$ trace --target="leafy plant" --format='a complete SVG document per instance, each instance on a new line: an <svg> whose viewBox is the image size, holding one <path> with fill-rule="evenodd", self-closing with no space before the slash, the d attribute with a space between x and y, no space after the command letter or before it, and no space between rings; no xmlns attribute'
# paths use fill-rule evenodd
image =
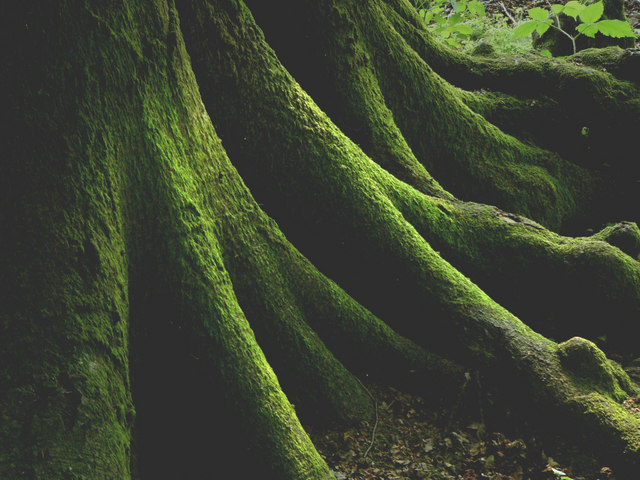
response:
<svg viewBox="0 0 640 480"><path fill-rule="evenodd" d="M551 5L550 9L539 7L528 9L529 20L518 26L513 33L513 38L521 38L531 35L534 31L541 35L545 33L549 28L555 28L571 40L573 48L573 53L576 53L576 40L581 34L593 39L597 33L614 38L634 37L636 36L628 22L620 20L601 19L604 11L603 0L587 5L582 1L571 0L564 5L559 4ZM564 14L580 22L576 28L577 33L573 35L562 28L559 15Z"/></svg>
<svg viewBox="0 0 640 480"><path fill-rule="evenodd" d="M469 23L471 20L484 17L486 14L484 5L478 0L434 0L430 2L425 0L416 2L416 7L427 24L431 24L432 31L447 42L450 46L461 47L461 42L469 39L473 31L473 27Z"/></svg>

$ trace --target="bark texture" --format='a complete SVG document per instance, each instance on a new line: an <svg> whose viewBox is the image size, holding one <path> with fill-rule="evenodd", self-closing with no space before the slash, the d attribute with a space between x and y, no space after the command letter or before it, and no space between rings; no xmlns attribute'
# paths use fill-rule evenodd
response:
<svg viewBox="0 0 640 480"><path fill-rule="evenodd" d="M0 477L51 479L199 478L233 474L236 478L329 479L333 476L299 423L349 423L372 415L371 401L356 376L368 375L380 382L397 382L410 375L454 389L465 368L480 368L492 385L509 384L509 397L544 410L556 429L569 432L623 471L640 467L640 418L623 409L621 402L639 391L622 369L587 338L608 335L607 347L628 356L639 353L634 337L640 312L640 270L637 225L627 221L588 237L568 238L546 229L584 225L590 211L599 223L613 203L638 197L628 178L638 167L620 160L608 176L545 144L531 145L505 133L480 114L506 124L527 106L508 78L568 79L558 92L582 95L596 114L614 105L636 126L639 97L635 85L564 63L464 58L435 44L405 0L270 2L229 0L121 1L94 5L76 1L19 6L3 30L3 99L12 121L1 133L6 148L0 183L3 199L0 267L5 280L0 305ZM493 98L467 89L470 84L511 86ZM557 111L560 100L551 98L541 108ZM282 23L284 10L296 18ZM460 197L499 205L463 202ZM527 139L544 138L544 128ZM557 344L533 330L558 338Z"/></svg>

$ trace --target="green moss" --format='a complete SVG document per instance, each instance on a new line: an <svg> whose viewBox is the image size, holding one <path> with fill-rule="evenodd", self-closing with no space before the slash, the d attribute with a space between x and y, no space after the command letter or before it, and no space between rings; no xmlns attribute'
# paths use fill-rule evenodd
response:
<svg viewBox="0 0 640 480"><path fill-rule="evenodd" d="M526 146L500 132L484 119L461 106L461 101L526 141L542 141L542 145L552 147L567 143L565 134L561 143L556 123L567 129L565 116L554 101L540 98L538 91L522 100L506 95L494 99L491 95L476 95L453 88L436 75L430 67L433 54L437 49L428 38L411 42L406 31L416 27L404 25L386 2L349 7L349 13L336 17L327 14L328 6L314 2L298 2L294 8L302 17L315 19L303 27L285 20L286 3L273 8L250 1L270 43L296 78L341 129L375 161L397 177L425 193L443 197L449 195L433 182L427 172L439 179L446 189L459 197L499 205L506 209L524 214L554 228L569 223L591 209L588 201L596 194L594 176L582 168L574 166L550 152ZM581 124L572 134L579 135Z"/></svg>
<svg viewBox="0 0 640 480"><path fill-rule="evenodd" d="M205 103L237 168L264 208L275 218L292 243L324 273L334 280L351 296L399 333L462 363L479 367L504 382L507 377L516 391L527 392L558 413L561 422L568 422L564 415L578 420L577 413L571 413L570 400L581 391L562 368L553 343L534 332L496 303L429 245L408 218L407 210L398 208L398 199L389 192L412 190L374 163L328 119L282 68L260 32L241 22L230 38L204 25L187 33L187 45L206 45L205 49L193 49L192 58ZM512 223L547 233L540 236L540 243L554 237L539 225L516 215L498 215L499 211L488 207L459 206L469 217L469 225L454 227L462 230L472 224L471 218L482 212L495 218L496 236L500 225L504 234ZM416 213L426 204L439 224L446 225L449 201L433 199L420 203L420 194L406 196L406 203L415 202ZM324 15L346 27L369 6L354 7L347 10L328 10ZM221 58L246 67L237 71L214 60ZM516 142L487 127L486 133L507 142ZM462 117L470 119L472 128L479 128L472 114L463 109ZM454 120L461 104L455 99L455 107L447 114ZM626 427L617 426L616 435L626 436ZM441 92L448 91L443 82L434 77L428 81L442 83ZM539 166L534 164L519 168L535 170ZM228 71L234 71L233 82L228 81Z"/></svg>
<svg viewBox="0 0 640 480"><path fill-rule="evenodd" d="M604 228L592 236L592 238L605 241L618 248L633 258L640 261L640 230L635 222L620 222L613 225L609 225Z"/></svg>
<svg viewBox="0 0 640 480"><path fill-rule="evenodd" d="M603 452L616 452L610 457L615 461L619 461L625 457L636 458L635 463L620 461L619 473L632 475L637 472L638 465L637 456L640 449L640 418L629 414L622 405L606 397L593 393L589 393L571 399L570 403L575 412L589 421L575 429L577 433L581 433L600 445ZM623 435L611 434L611 432L625 432Z"/></svg>
<svg viewBox="0 0 640 480"><path fill-rule="evenodd" d="M407 221L446 259L500 303L536 330L560 340L579 334L593 339L603 335L608 335L608 348L629 353L635 352L637 348L626 333L640 304L640 270L637 263L615 248L589 238L572 238L559 236L527 218L502 211L491 206L438 199L421 194L405 184L393 179L380 181L381 188Z"/></svg>
<svg viewBox="0 0 640 480"><path fill-rule="evenodd" d="M259 209L228 160L204 110L182 41L176 11L162 4L126 4L121 8L88 10L71 2L27 13L19 23L9 85L16 118L3 190L17 207L5 219L16 226L12 235L3 238L3 269L14 282L2 303L2 404L0 476L4 478L130 478L131 474L145 476L157 466L193 473L210 459L192 459L181 445L194 446L188 438L168 435L180 420L193 421L195 412L217 436L223 425L244 433L243 439L225 438L235 447L252 446L265 478L330 478L329 470L312 446L255 339L236 298L220 252L216 218L228 210ZM190 405L170 391L156 390L157 364L171 369L190 366L181 375L191 377L210 405L191 399ZM142 406L136 428L136 458L130 458L134 415L129 360L133 360L134 397ZM154 402L169 407L158 420L157 438L149 436ZM188 362L196 356L206 366L202 371ZM205 412L221 396L220 410ZM145 456L155 441L154 457ZM203 468L220 470L214 461ZM188 457L196 464L176 464ZM163 363L165 355L175 361L173 365ZM177 448L159 456L168 445ZM129 335L136 350L130 352ZM217 184L226 175L226 184Z"/></svg>
<svg viewBox="0 0 640 480"><path fill-rule="evenodd" d="M621 366L606 358L605 354L592 342L579 337L574 337L558 345L558 354L564 368L576 376L580 382L584 382L588 389L597 391L609 396L617 402L621 402L637 390L626 375Z"/></svg>

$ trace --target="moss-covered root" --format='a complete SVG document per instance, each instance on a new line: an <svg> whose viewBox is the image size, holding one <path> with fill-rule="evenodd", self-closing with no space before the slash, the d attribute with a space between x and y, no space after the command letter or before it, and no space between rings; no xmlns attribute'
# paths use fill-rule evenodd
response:
<svg viewBox="0 0 640 480"><path fill-rule="evenodd" d="M613 446L603 446L607 453L621 454L624 463L639 465L638 418L622 413L620 423L596 420L611 417L607 406L620 399L627 385L622 381L599 381L596 389L588 377L573 379L561 364L555 344L539 336L490 299L432 249L385 195L379 186L388 181L388 174L370 160L329 121L284 71L266 45L250 14L241 5L238 9L206 8L202 3L192 11L187 44L207 47L191 51L204 99L239 170L250 183L261 200L310 257L329 272L351 293L400 333L462 362L482 368L488 375L517 392L523 398L535 398L563 427L571 422L581 424L597 438L618 438ZM593 418L573 407L586 405L580 398L586 394L604 404Z"/></svg>
<svg viewBox="0 0 640 480"><path fill-rule="evenodd" d="M387 18L415 52L439 74L455 85L472 91L485 90L509 93L522 99L539 100L549 97L560 103L560 109L548 119L554 130L546 129L545 134L536 136L538 145L553 147L561 139L576 146L576 151L562 152L573 161L579 163L588 157L615 167L637 179L638 171L637 165L627 159L625 153L633 149L633 132L637 131L640 114L640 93L637 86L614 78L604 64L617 63L611 57L624 57L620 64L620 71L634 71L637 61L633 52L622 55L620 50L606 49L601 53L586 51L577 55L575 63L533 55L516 57L505 55L493 57L470 56L451 49L434 39L414 10L403 0L385 0L383 4ZM508 123L497 123L502 128L512 132ZM507 110L513 107L511 101L503 106ZM583 126L588 128L588 138L585 138ZM583 56L589 66L581 65ZM602 59L603 65L598 66L598 58ZM479 102L488 101L480 97ZM634 186L626 185L625 190ZM502 109L497 104L494 109Z"/></svg>
<svg viewBox="0 0 640 480"><path fill-rule="evenodd" d="M136 398L142 420L139 424L141 474L153 478L185 475L195 478L218 475L275 479L331 479L331 473L312 445L258 343L233 291L233 285L225 269L206 201L200 201L194 193L174 188L188 179L186 167L178 176L169 179L170 190L155 193L171 195L172 199L187 194L202 213L200 219L186 219L180 202L176 202L165 212L172 221L164 224L164 237L156 238L156 262L161 268L144 273L154 273L155 287L162 294L150 296L156 301L151 305L139 305L136 310L140 315L139 327L151 332L132 344L138 355L143 355L135 372L140 375ZM342 379L334 361L319 355L317 346L299 346L289 358L297 360L300 354L309 354L309 361L316 360L337 378L331 388L342 387L352 393L355 387ZM296 338L296 329L279 328L284 347L292 347L291 341L309 341L310 335ZM182 369L155 382L147 378L157 367L176 368L176 361ZM311 382L322 380L323 375L310 369ZM189 381L184 386L179 376L186 376ZM166 365L164 359L167 355L172 364ZM248 457L253 461L242 463L242 459ZM174 410L167 419L167 409ZM284 316L283 323L293 320Z"/></svg>
<svg viewBox="0 0 640 480"><path fill-rule="evenodd" d="M394 119L394 114L388 107L376 76L371 58L374 53L367 50L346 6L333 6L328 2L303 2L292 0L282 0L268 3L259 0L246 2L260 27L265 33L268 42L284 65L301 85L328 114L336 124L366 152L376 162L395 176L427 194L450 197L436 182L417 159L404 138ZM291 21L293 13L295 20Z"/></svg>
<svg viewBox="0 0 640 480"><path fill-rule="evenodd" d="M438 386L439 394L433 394L433 401L446 396L449 387L456 388L464 378L461 368L425 351L410 341L400 336L350 297L340 288L324 276L289 244L275 224L260 211L235 215L229 211L219 218L225 266L229 271L240 304L248 318L259 341L289 398L296 404L298 414L304 423L343 424L372 415L370 398L343 368L343 364L358 376L393 385L400 385L413 378Z"/></svg>
<svg viewBox="0 0 640 480"><path fill-rule="evenodd" d="M610 225L593 235L592 238L604 241L618 248L636 260L640 261L640 230L635 222L620 222L613 225Z"/></svg>
<svg viewBox="0 0 640 480"><path fill-rule="evenodd" d="M226 461L238 477L252 465L229 459L245 460L249 450L262 478L330 480L331 473L308 439L254 337L235 296L221 258L213 218L226 208L258 208L225 156L202 104L179 32L176 13L164 2L125 2L115 8L70 1L23 8L10 24L11 51L4 49L7 71L2 88L14 120L4 131L7 159L1 180L6 209L2 209L2 255L0 263L6 281L1 291L0 406L0 474L1 478L76 479L87 478L128 479L139 474L153 478L193 473L192 479L219 473ZM129 358L135 363L133 389L138 410L136 457L130 457L133 410L129 377ZM207 434L200 438L170 435L184 426ZM221 450L200 448L226 442L229 457L211 461ZM179 382L181 377L193 380L186 391L166 384L168 378ZM196 189L196 180L209 183L210 189ZM213 188L223 175L228 175L226 185ZM197 447L189 453L181 445ZM129 335L136 349L129 350ZM183 457L194 463L176 462Z"/></svg>
<svg viewBox="0 0 640 480"><path fill-rule="evenodd" d="M405 216L435 248L500 301L543 331L557 338L566 338L577 333L594 338L608 334L609 342L624 350L637 348L623 332L633 321L638 312L639 296L637 267L600 244L583 240L562 239L541 228L489 207L426 199L397 181L391 186L384 187ZM305 21L304 28L296 22L285 21L280 9L294 8L287 2L265 5L259 2L249 2L258 12L257 20L267 28L267 41L276 41L277 53L285 56L297 78L300 73L303 83L344 130L376 161L375 141L363 134L360 126L385 119L388 100L397 97L395 90L409 91L399 104L421 104L421 98L432 99L433 95L417 94L415 85L437 84L432 89L440 92L433 103L396 116L396 121L404 125L404 131L431 152L435 144L426 132L436 129L452 130L455 123L446 112L462 109L452 101L446 104L445 88L424 72L429 69L418 61L411 63L411 51L386 23L384 15L372 8L373 1L362 7L346 7L334 10L324 2L297 2L293 11ZM523 111L530 114L521 134L545 137L549 128L557 128L546 116L551 112L563 118L558 102L549 100L530 103L510 96L488 93L491 100L473 108L491 105L493 115L508 123ZM601 219L610 213L611 202L598 202L589 208L589 216ZM446 140L448 153L459 145L470 143L477 148L478 140L469 141L469 135L458 135L466 141L453 138ZM469 105L481 97L450 89ZM500 184L509 185L509 166L498 175ZM450 162L443 162L439 168L458 178ZM375 55L380 49L393 45L394 55ZM403 63L414 67L412 77L397 66ZM301 44L289 41L292 35L301 35ZM554 201L547 208L555 210L564 208ZM423 112L435 112L439 108L441 113L433 118ZM584 135L582 143L586 151L590 146ZM386 100L380 85L388 85ZM390 76L390 81L380 82L377 77ZM425 81L412 81L421 75L427 76ZM549 309L548 305L562 305L567 307ZM617 318L617 322L602 321L609 317ZM536 192L541 193L543 188L536 184ZM562 143L575 145L562 137ZM582 208L589 203L582 197ZM488 133L484 131L477 134L482 138ZM464 188L467 195L475 190ZM518 197L525 195L518 189Z"/></svg>
<svg viewBox="0 0 640 480"><path fill-rule="evenodd" d="M499 302L536 330L559 340L579 335L594 339L599 337L608 350L627 355L639 354L638 341L628 332L636 330L640 306L640 264L636 260L638 253L638 229L634 223L624 222L608 227L591 237L568 238L558 235L523 217L507 213L491 206L438 199L426 196L391 178L382 187L394 204L423 237L449 261Z"/></svg>
<svg viewBox="0 0 640 480"><path fill-rule="evenodd" d="M591 341L575 337L557 346L557 355L572 384L560 392L563 396L566 406L573 416L583 420L570 422L574 432L584 437L593 439L605 449L614 461L620 462L619 474L628 475L636 474L640 466L640 415L631 413L622 406L621 402L630 395L638 395L638 388L629 378L620 365L608 359Z"/></svg>
<svg viewBox="0 0 640 480"><path fill-rule="evenodd" d="M562 366L572 375L589 382L589 387L597 392L605 394L618 402L625 400L628 396L636 392L637 388L631 381L620 365L608 359L605 355L594 343L579 337L574 337L558 345L558 353Z"/></svg>
<svg viewBox="0 0 640 480"><path fill-rule="evenodd" d="M328 2L298 2L293 10L305 24L304 31L299 31L294 22L285 21L288 16L278 14L278 9L289 11L289 1L280 1L275 9L258 6L258 2L248 2L257 7L258 22L266 31L268 41L274 40L277 54L283 56L296 79L300 76L303 86L343 131L377 162L392 173L425 193L443 195L426 189L396 168L388 168L380 151L382 146L401 160L415 156L446 189L458 197L491 203L529 216L547 225L556 227L585 209L585 200L593 188L591 175L548 152L527 146L501 132L487 121L464 106L468 96L444 82L411 47L393 27L379 1L367 2L346 2L338 7ZM411 148L410 157L396 145L398 133ZM290 37L300 35L300 42L291 42Z"/></svg>
<svg viewBox="0 0 640 480"><path fill-rule="evenodd" d="M637 84L640 83L640 52L636 49L622 49L618 47L610 47L598 49L589 49L583 50L572 56L571 60L575 62L584 64L602 71L606 71L611 73L616 77L632 81Z"/></svg>
<svg viewBox="0 0 640 480"><path fill-rule="evenodd" d="M543 93L552 94L558 101L565 95L565 101L580 98L585 102L602 103L601 109L615 105L620 99L616 93L634 94L637 98L637 90L625 82L619 82L601 69L615 64L621 56L633 57L633 51L626 52L618 47L612 47L601 49L588 49L580 52L574 57L579 65L584 57L588 66L598 67L596 71L590 68L565 62L561 59L550 59L536 55L518 56L502 55L498 57L469 55L451 48L435 39L413 7L406 0L382 0L381 2L387 17L411 47L439 74L457 86L470 90L476 90L483 87L507 93L536 95ZM577 91L575 87L580 82L585 90Z"/></svg>
<svg viewBox="0 0 640 480"><path fill-rule="evenodd" d="M309 325L309 319L299 298L307 296L305 300L313 304L321 300L333 303L349 301L348 296L335 288L333 297L323 298L320 292L313 291L294 281L296 267L300 268L303 259L295 256L292 248L273 223L260 211L256 209L255 213L239 215L236 222L230 214L220 227L224 243L224 261L229 271L239 303L250 322L262 349L266 352L270 364L278 374L278 378L289 398L297 407L297 411L304 423L345 424L368 418L373 414L371 401L366 392L335 357L315 331ZM321 277L315 268L308 264L303 266L305 275ZM334 308L325 323L338 323L332 320L341 316L340 308ZM340 333L325 325L325 329L335 336ZM345 344L351 343L344 337Z"/></svg>

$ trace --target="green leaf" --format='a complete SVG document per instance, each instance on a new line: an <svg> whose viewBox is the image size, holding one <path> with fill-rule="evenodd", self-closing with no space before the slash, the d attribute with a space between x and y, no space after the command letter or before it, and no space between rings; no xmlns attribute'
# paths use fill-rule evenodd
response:
<svg viewBox="0 0 640 480"><path fill-rule="evenodd" d="M434 17L434 21L438 24L441 25L445 24L447 20L442 14L439 14Z"/></svg>
<svg viewBox="0 0 640 480"><path fill-rule="evenodd" d="M423 17L425 22L428 23L433 19L434 15L435 14L431 11L428 11L423 9L423 10L420 11L420 13Z"/></svg>
<svg viewBox="0 0 640 480"><path fill-rule="evenodd" d="M547 49L540 51L540 54L547 57L551 58L552 57L552 53Z"/></svg>
<svg viewBox="0 0 640 480"><path fill-rule="evenodd" d="M549 21L537 23L536 30L539 35L543 35L550 27L552 22L552 20L547 20Z"/></svg>
<svg viewBox="0 0 640 480"><path fill-rule="evenodd" d="M582 24L577 25L576 30L587 37L594 38L596 33L598 32L599 28L598 24L582 23Z"/></svg>
<svg viewBox="0 0 640 480"><path fill-rule="evenodd" d="M455 25L459 24L462 20L462 15L458 13L457 13L448 18L447 24L452 26Z"/></svg>
<svg viewBox="0 0 640 480"><path fill-rule="evenodd" d="M461 46L457 41L452 38L448 38L447 41L447 43L451 46L458 48L462 47Z"/></svg>
<svg viewBox="0 0 640 480"><path fill-rule="evenodd" d="M458 5L457 0L450 0L450 2L452 6L454 11L457 12L458 10Z"/></svg>
<svg viewBox="0 0 640 480"><path fill-rule="evenodd" d="M484 17L486 14L484 4L478 0L471 0L468 4L468 10L476 14L480 17Z"/></svg>
<svg viewBox="0 0 640 480"><path fill-rule="evenodd" d="M561 12L562 12L565 7L565 6L560 4L556 4L551 6L551 10L553 14L557 15Z"/></svg>
<svg viewBox="0 0 640 480"><path fill-rule="evenodd" d="M514 39L527 37L529 35L537 28L538 22L534 20L523 23L513 31L512 37Z"/></svg>
<svg viewBox="0 0 640 480"><path fill-rule="evenodd" d="M449 28L445 27L441 27L437 32L439 36L446 39L446 38L450 37L451 33L451 31Z"/></svg>
<svg viewBox="0 0 640 480"><path fill-rule="evenodd" d="M581 21L588 24L596 22L600 19L602 15L604 10L604 6L602 0L587 6L579 15Z"/></svg>
<svg viewBox="0 0 640 480"><path fill-rule="evenodd" d="M549 11L545 9L540 7L529 9L528 14L532 19L543 22L546 21L549 15Z"/></svg>
<svg viewBox="0 0 640 480"><path fill-rule="evenodd" d="M571 0L564 6L563 13L577 20L577 16L587 7L575 0Z"/></svg>
<svg viewBox="0 0 640 480"><path fill-rule="evenodd" d="M460 34L466 35L470 35L472 33L473 29L470 25L464 24L460 24L453 27L454 31Z"/></svg>
<svg viewBox="0 0 640 480"><path fill-rule="evenodd" d="M635 35L631 26L628 22L619 20L601 20L596 24L600 33L604 35L616 38L628 37L635 38Z"/></svg>

